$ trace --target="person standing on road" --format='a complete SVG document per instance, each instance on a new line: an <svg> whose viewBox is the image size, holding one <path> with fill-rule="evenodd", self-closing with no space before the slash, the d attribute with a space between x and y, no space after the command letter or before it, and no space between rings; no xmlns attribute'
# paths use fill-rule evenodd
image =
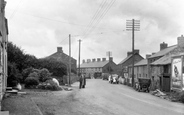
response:
<svg viewBox="0 0 184 115"><path fill-rule="evenodd" d="M79 74L79 89L83 88L82 87L82 85L83 79L81 74Z"/></svg>
<svg viewBox="0 0 184 115"><path fill-rule="evenodd" d="M82 82L83 80L82 84L82 88L85 88L86 83L86 79L85 74L81 75L83 76L83 78Z"/></svg>

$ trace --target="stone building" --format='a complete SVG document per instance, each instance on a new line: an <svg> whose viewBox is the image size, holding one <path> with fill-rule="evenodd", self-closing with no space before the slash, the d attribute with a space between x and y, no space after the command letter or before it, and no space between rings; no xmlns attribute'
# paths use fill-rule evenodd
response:
<svg viewBox="0 0 184 115"><path fill-rule="evenodd" d="M102 61L101 58L94 59L90 60L92 59L87 59L87 61L83 60L82 64L80 66L80 73L83 73L81 74L85 73L87 78L95 78L100 77L102 73L116 73L116 71L117 65L113 62L113 58L112 57L108 60L105 59L107 58L102 58Z"/></svg>
<svg viewBox="0 0 184 115"><path fill-rule="evenodd" d="M63 63L68 67L69 65L69 60L70 56L69 56L63 52L63 51L62 47L57 47L57 52L54 53L47 57L44 58L47 59L53 59L57 61L59 61ZM77 63L76 59L75 59L71 57L71 69L76 72L77 72Z"/></svg>
<svg viewBox="0 0 184 115"><path fill-rule="evenodd" d="M7 19L5 17L5 11L6 1L2 0L0 0L0 10L1 8L0 13L0 44L1 42L0 49L0 114L1 114L5 113L1 111L1 102L6 90L7 84L7 76L8 78L7 71L7 50L8 34L8 28Z"/></svg>
<svg viewBox="0 0 184 115"><path fill-rule="evenodd" d="M127 52L127 57L119 63L117 69L118 67L118 74L124 77L128 77L129 76L128 73L128 66L132 64L133 59L133 55L132 52ZM139 54L139 50L134 50L134 61L135 63L141 61L139 60L145 59Z"/></svg>

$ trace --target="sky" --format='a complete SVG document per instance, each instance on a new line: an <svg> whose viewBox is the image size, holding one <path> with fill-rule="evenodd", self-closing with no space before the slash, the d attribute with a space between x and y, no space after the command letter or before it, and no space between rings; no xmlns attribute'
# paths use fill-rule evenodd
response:
<svg viewBox="0 0 184 115"><path fill-rule="evenodd" d="M184 0L6 0L7 2L5 11L8 21L9 33L9 37L8 39L22 49L25 53L36 56L38 58L42 58L50 55L56 52L58 47L63 47L63 52L69 55L69 34L71 34L71 56L77 60L79 55L79 39L81 39L81 63L83 59L104 58L104 57L109 58L105 53L109 51L112 52L112 56L115 63L117 64L127 57L127 52L132 50L132 31L126 31L126 21L134 19L136 20L140 20L140 31L135 31L135 49L140 49L140 55L145 58L145 54L150 54L154 52L158 52L160 49L160 43L166 42L169 46L177 44L177 37L181 36L184 32Z"/></svg>

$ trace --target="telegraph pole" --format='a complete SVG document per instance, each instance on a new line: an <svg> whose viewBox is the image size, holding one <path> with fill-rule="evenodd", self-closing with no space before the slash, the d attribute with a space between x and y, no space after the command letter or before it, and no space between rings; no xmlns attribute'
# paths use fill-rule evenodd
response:
<svg viewBox="0 0 184 115"><path fill-rule="evenodd" d="M112 52L108 51L107 54L107 55L109 58L109 64L108 71L109 69L109 74L111 74L110 65L110 56L112 56Z"/></svg>
<svg viewBox="0 0 184 115"><path fill-rule="evenodd" d="M70 81L71 77L71 35L69 33L69 77L68 81L69 87L71 83L70 84L71 79Z"/></svg>
<svg viewBox="0 0 184 115"><path fill-rule="evenodd" d="M81 44L81 40L79 38L79 57L78 61L79 59L78 67L79 75L81 71L80 70L80 56Z"/></svg>
<svg viewBox="0 0 184 115"><path fill-rule="evenodd" d="M140 31L140 20L136 20L132 19L133 20L127 20L126 25L127 30L126 28L127 31L132 31L132 87L134 87L134 63L135 59L133 58L135 58L134 53L134 31Z"/></svg>

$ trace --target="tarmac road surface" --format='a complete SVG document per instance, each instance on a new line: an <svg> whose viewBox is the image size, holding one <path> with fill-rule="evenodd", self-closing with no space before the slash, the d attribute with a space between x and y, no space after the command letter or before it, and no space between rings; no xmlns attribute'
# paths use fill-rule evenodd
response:
<svg viewBox="0 0 184 115"><path fill-rule="evenodd" d="M138 92L128 86L117 84L111 84L104 80L98 79L87 79L87 84L85 89L79 89L79 82L72 84L72 91L55 91L45 96L41 96L35 97L33 99L43 114L44 115L184 115L184 104L173 102L171 102L167 100L156 97L148 93L142 92Z"/></svg>

